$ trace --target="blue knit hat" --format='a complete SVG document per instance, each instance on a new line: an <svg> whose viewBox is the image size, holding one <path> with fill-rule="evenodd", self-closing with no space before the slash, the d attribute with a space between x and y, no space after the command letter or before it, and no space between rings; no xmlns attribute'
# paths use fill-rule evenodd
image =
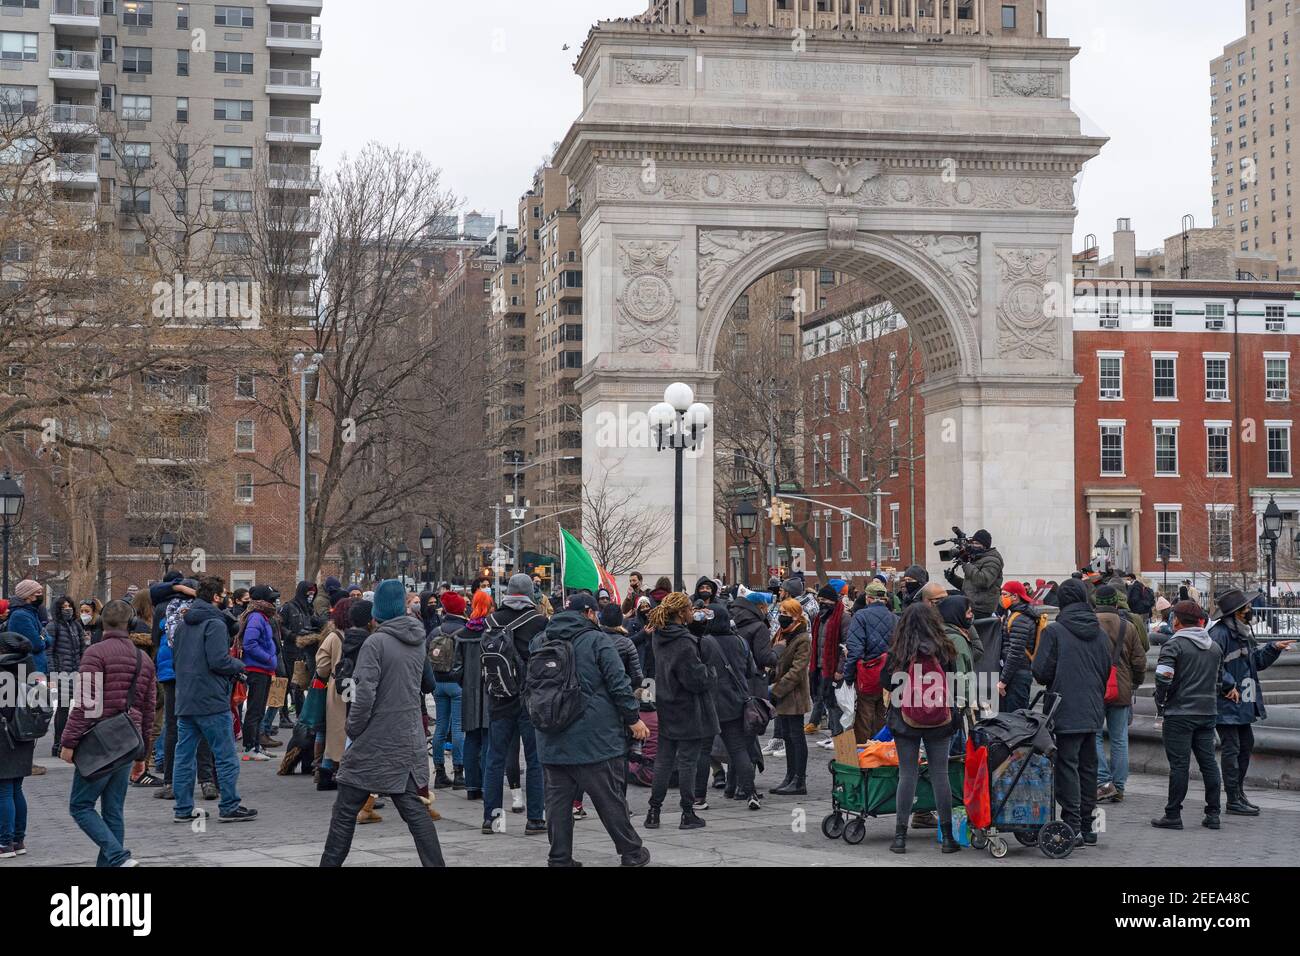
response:
<svg viewBox="0 0 1300 956"><path fill-rule="evenodd" d="M406 604L406 589L400 581L395 579L390 579L382 582L376 590L373 602L372 617L377 621L382 622L402 616L405 612Z"/></svg>

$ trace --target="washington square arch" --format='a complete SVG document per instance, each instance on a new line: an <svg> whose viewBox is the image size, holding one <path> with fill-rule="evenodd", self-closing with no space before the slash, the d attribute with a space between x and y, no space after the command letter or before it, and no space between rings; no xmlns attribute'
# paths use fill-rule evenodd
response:
<svg viewBox="0 0 1300 956"><path fill-rule="evenodd" d="M1067 577L1074 564L1074 367L1069 309L1053 291L1069 288L1076 177L1105 141L1083 135L1068 98L1073 49L1063 40L984 33L771 26L683 26L645 18L594 26L575 66L585 85L582 111L558 149L557 163L581 195L584 268L584 370L578 386L583 408L583 480L633 490L648 504L673 508L673 462L634 428L612 441L610 424L645 414L674 380L691 384L700 402L715 404L718 336L731 306L752 283L775 270L824 267L864 280L880 291L903 316L924 357L926 540L947 537L951 527L988 528L1005 547L1008 577ZM684 577L716 573L712 444L685 464ZM654 576L672 568L672 539L667 535L643 565Z"/></svg>

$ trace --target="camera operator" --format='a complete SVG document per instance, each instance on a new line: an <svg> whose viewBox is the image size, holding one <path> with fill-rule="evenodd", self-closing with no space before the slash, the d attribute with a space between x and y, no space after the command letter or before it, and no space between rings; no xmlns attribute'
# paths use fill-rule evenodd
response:
<svg viewBox="0 0 1300 956"><path fill-rule="evenodd" d="M982 529L973 534L960 554L957 565L945 571L945 578L969 599L977 619L993 616L998 603L1002 581L1003 559L999 552L993 547L990 532Z"/></svg>

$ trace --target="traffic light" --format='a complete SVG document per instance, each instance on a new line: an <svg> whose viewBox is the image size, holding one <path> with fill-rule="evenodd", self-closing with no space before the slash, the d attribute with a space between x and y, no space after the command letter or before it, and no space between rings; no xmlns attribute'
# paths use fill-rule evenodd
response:
<svg viewBox="0 0 1300 956"><path fill-rule="evenodd" d="M792 507L789 503L778 499L773 499L770 511L771 524L775 527L787 527L792 525L793 521Z"/></svg>

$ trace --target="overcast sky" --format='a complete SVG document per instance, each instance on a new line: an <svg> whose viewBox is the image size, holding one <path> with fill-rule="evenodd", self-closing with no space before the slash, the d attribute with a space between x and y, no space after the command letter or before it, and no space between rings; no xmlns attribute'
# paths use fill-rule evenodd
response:
<svg viewBox="0 0 1300 956"><path fill-rule="evenodd" d="M420 149L444 170L447 184L471 208L515 222L517 199L530 183L532 171L563 135L581 107L581 86L571 66L592 21L642 12L643 0L331 0L322 18L325 54L319 60L325 97L319 109L325 142L320 161L328 167L372 138ZM1115 220L1124 215L1134 220L1139 248L1154 248L1179 229L1183 214L1193 213L1199 226L1210 225L1209 60L1245 31L1243 0L1051 0L1048 31L1083 48L1073 65L1073 101L1086 129L1112 139L1099 158L1087 165L1081 183L1076 249L1087 233L1097 233L1104 254L1109 252Z"/></svg>

